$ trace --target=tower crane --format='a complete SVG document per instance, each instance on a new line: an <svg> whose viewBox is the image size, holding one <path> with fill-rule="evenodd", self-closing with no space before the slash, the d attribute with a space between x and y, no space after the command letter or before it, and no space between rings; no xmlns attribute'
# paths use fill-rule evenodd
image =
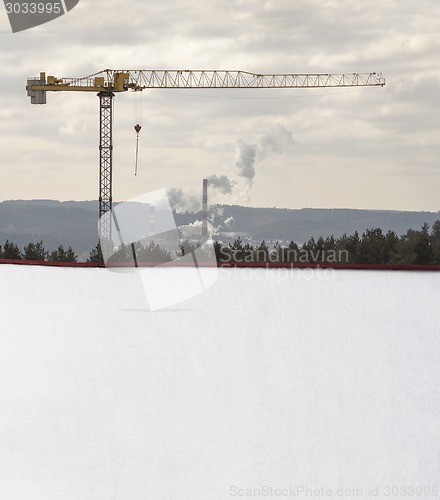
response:
<svg viewBox="0 0 440 500"><path fill-rule="evenodd" d="M101 243L111 241L112 175L112 122L112 102L116 92L141 91L145 89L169 88L180 89L207 88L211 89L228 88L256 89L267 88L306 88L331 87L384 86L385 80L380 73L326 74L322 73L312 74L260 74L243 71L195 70L120 70L106 69L88 76L76 78L59 78L47 75L42 71L38 77L28 78L26 89L32 104L46 104L46 93L63 91L72 92L95 92L99 98L100 106L100 140L99 147L100 157L99 218L100 222L99 229Z"/></svg>

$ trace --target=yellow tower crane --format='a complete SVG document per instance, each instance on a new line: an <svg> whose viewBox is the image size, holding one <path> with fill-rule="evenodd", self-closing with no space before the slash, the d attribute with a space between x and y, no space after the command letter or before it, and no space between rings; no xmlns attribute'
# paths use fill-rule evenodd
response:
<svg viewBox="0 0 440 500"><path fill-rule="evenodd" d="M385 81L381 74L374 73L332 74L259 74L242 71L198 70L115 70L107 69L85 77L73 78L59 78L47 75L43 72L37 77L28 79L26 89L32 104L46 104L46 92L51 91L96 92L100 100L100 178L99 201L100 238L101 242L111 242L112 175L112 100L116 92L139 91L151 88L175 88L179 89L208 88L212 89L225 88L259 89L264 88L306 88L329 87L385 86Z"/></svg>

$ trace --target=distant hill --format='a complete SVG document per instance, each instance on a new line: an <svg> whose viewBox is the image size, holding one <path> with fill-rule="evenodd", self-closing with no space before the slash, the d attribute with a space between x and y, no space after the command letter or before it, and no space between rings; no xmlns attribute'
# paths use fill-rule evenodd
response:
<svg viewBox="0 0 440 500"><path fill-rule="evenodd" d="M440 212L419 212L380 210L339 209L316 209L312 208L294 209L256 208L224 205L223 214L217 223L217 216L214 220L216 225L232 216L234 222L231 230L250 233L255 241L267 240L294 241L302 243L312 237L316 238L320 236L341 236L345 233L351 234L357 231L362 234L366 229L380 227L383 231L394 230L399 236L406 233L410 229L420 229L425 222L431 225L440 217Z"/></svg>
<svg viewBox="0 0 440 500"><path fill-rule="evenodd" d="M61 244L66 248L72 246L75 252L86 258L92 248L96 246L98 239L97 229L98 207L98 202L62 202L51 200L15 200L0 203L0 245L7 239L16 243L21 247L30 242L36 242L42 239L46 250L53 251Z"/></svg>
<svg viewBox="0 0 440 500"><path fill-rule="evenodd" d="M315 209L311 208L295 209L257 208L232 205L217 205L210 208L210 216L213 224L222 232L229 232L248 235L255 241L294 241L302 243L311 237L340 236L344 233L351 234L357 230L360 234L367 229L379 227L384 231L393 230L399 235L406 233L408 229L420 229L425 222L431 225L440 217L440 212L416 212L380 210L330 209ZM62 244L66 249L69 245L79 254L81 260L85 260L98 240L98 201L92 201L19 200L0 202L0 245L7 239L15 242L21 247L30 242L42 240L46 249L52 251ZM201 212L195 213L174 214L177 225L189 224L201 219Z"/></svg>

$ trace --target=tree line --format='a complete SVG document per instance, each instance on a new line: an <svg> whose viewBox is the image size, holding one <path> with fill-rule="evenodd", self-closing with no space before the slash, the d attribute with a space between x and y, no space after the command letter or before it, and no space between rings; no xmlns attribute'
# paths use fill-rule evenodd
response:
<svg viewBox="0 0 440 500"><path fill-rule="evenodd" d="M216 257L219 262L284 262L323 263L386 264L393 264L440 265L440 219L433 224L431 231L429 224L425 223L419 231L411 229L399 237L395 232L390 230L386 234L380 228L368 229L360 235L357 231L350 235L344 234L340 237L331 236L327 237L311 238L303 244L299 245L293 241L286 245L276 242L270 246L264 241L256 245L245 242L239 237L232 243L225 245L215 242Z"/></svg>
<svg viewBox="0 0 440 500"><path fill-rule="evenodd" d="M393 264L440 265L440 220L436 220L431 227L426 223L418 230L410 229L400 237L393 231L383 232L381 228L368 229L360 235L357 231L350 235L344 234L338 238L334 236L311 238L302 245L293 241L284 245L279 242L268 244L264 241L254 245L238 237L232 243L226 244L214 240L214 248L217 261L221 263L244 263L261 262L288 263ZM185 241L172 253L153 241L143 246L140 242L122 247L108 261L115 262L129 262L135 257L138 262L165 262L197 250L200 243ZM0 247L0 258L6 259L27 260L77 262L78 256L70 246L66 249L61 245L54 251L46 251L42 241L27 244L22 250L14 243L7 240ZM89 255L88 262L104 262L99 242Z"/></svg>
<svg viewBox="0 0 440 500"><path fill-rule="evenodd" d="M67 250L60 244L56 250L50 252L45 250L42 240L36 243L29 243L21 250L18 245L8 240L6 240L4 244L0 246L0 258L11 260L25 260L40 261L63 262L77 262L78 256L69 245Z"/></svg>

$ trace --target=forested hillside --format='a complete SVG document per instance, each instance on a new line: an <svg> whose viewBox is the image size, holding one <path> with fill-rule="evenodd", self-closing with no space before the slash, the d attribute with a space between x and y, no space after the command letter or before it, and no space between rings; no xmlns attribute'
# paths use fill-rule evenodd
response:
<svg viewBox="0 0 440 500"><path fill-rule="evenodd" d="M222 205L210 207L209 214L216 240L221 241L224 233L234 234L255 246L263 241L271 243L279 241L286 245L293 241L299 245L310 243L310 238L316 239L329 237L340 238L344 235L352 235L356 233L360 236L366 231L379 228L384 236L390 230L398 237L407 234L408 230L418 231L426 223L432 228L436 220L440 219L440 212L410 212L378 210L326 209L303 208L295 210L291 209L261 208ZM42 240L45 251L55 252L61 244L66 250L70 247L74 250L80 260L86 260L91 249L96 247L98 239L98 201L76 201L62 202L51 200L16 200L0 202L0 246L7 240L14 243L22 250L31 242L35 244ZM175 218L177 226L189 224L201 219L201 212L195 213L176 213Z"/></svg>

